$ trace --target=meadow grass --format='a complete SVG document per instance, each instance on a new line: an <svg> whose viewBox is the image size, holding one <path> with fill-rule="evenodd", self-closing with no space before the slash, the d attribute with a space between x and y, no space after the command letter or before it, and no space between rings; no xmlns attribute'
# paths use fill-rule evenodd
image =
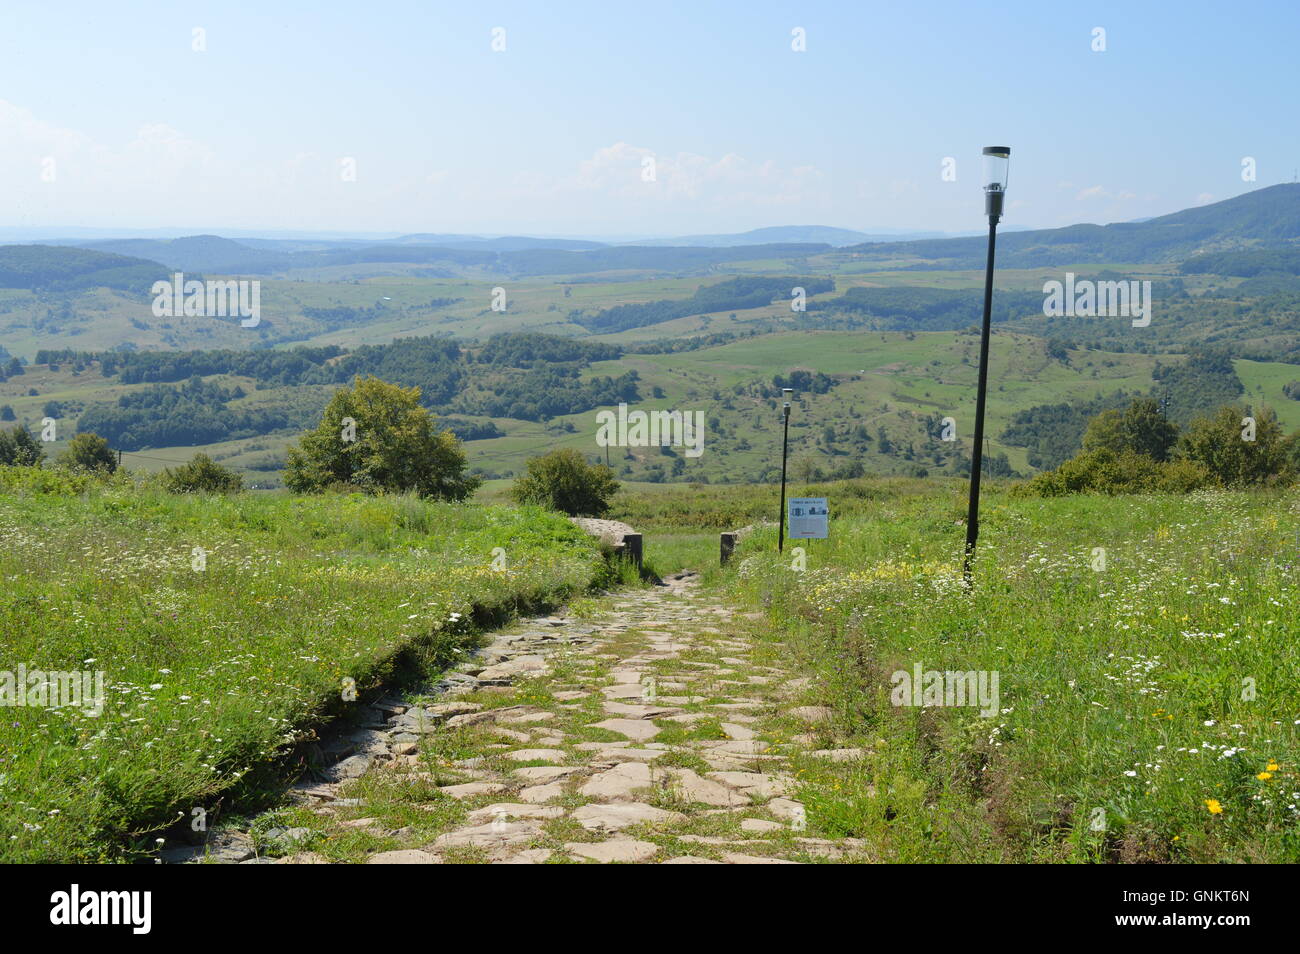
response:
<svg viewBox="0 0 1300 954"><path fill-rule="evenodd" d="M324 719L343 712L345 679L354 679L361 697L415 657L425 672L450 665L474 642L476 628L521 610L553 603L613 578L597 546L562 517L531 508L437 504L406 497L171 496L118 481L105 486L48 472L0 468L0 671L102 671L106 690L102 714L90 715L84 707L11 706L0 710L0 859L9 862L118 860L152 850L159 830L256 775ZM496 547L504 549L504 569L492 568Z"/></svg>
<svg viewBox="0 0 1300 954"><path fill-rule="evenodd" d="M811 830L866 838L881 859L921 861L1069 861L1294 862L1300 859L1300 707L1297 579L1300 574L1300 497L1294 492L1200 492L1187 496L1019 498L995 490L986 495L972 590L962 584L965 495L957 485L928 492L878 496L846 516L831 496L831 539L796 542L777 557L774 529L761 529L746 540L728 577L737 596L768 611L764 650L792 658L806 678L800 701L833 709L821 743L860 745L867 757L851 767L811 759L801 775ZM919 665L923 671L998 673L997 711L985 718L977 707L895 705L896 674ZM795 570L794 544L803 548L807 569Z"/></svg>

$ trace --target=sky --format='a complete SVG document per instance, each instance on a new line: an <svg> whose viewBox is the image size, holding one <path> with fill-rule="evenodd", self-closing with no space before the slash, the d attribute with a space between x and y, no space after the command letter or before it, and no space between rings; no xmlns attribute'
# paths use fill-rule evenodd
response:
<svg viewBox="0 0 1300 954"><path fill-rule="evenodd" d="M943 3L561 0L550 3L247 0L195 3L178 0L8 0L0 42L0 231L145 230L360 234L447 233L622 237L732 232L773 225L828 225L863 230L973 231L983 227L978 158L985 144L1012 148L1005 226L1034 228L1148 218L1292 179L1300 165L1294 45L1300 5L1285 2ZM1245 160L1253 160L1254 181L1242 177Z"/></svg>

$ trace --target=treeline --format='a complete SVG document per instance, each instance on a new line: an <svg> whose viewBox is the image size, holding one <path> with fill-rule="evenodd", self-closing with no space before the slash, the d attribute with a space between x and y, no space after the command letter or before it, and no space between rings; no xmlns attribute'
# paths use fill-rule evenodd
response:
<svg viewBox="0 0 1300 954"><path fill-rule="evenodd" d="M1036 468L1055 469L1080 450L1088 422L1098 415L1125 406L1137 396L1120 391L1090 399L1039 405L1016 412L999 438L1006 444L1028 448L1027 463ZM1174 364L1156 363L1152 375L1157 384L1147 397L1157 400L1163 414L1177 424L1183 424L1238 400L1244 392L1244 386L1236 373L1231 356L1222 349L1210 348L1192 352L1184 361Z"/></svg>
<svg viewBox="0 0 1300 954"><path fill-rule="evenodd" d="M904 287L853 287L837 298L808 303L808 313L849 314L874 318L880 330L902 329L935 331L957 330L981 323L983 314L983 291L978 289L953 289L908 286ZM1043 295L1037 292L997 291L993 298L991 321L996 323L1033 315L1042 316Z"/></svg>
<svg viewBox="0 0 1300 954"><path fill-rule="evenodd" d="M452 340L433 336L397 340L387 345L365 345L348 352L334 346L277 351L111 352L101 353L46 349L37 354L40 364L86 366L99 361L103 373L126 384L150 384L149 388L121 397L115 404L89 407L76 422L79 431L95 431L115 447L132 451L159 446L204 444L261 435L304 424L319 414L323 398L318 391L287 391L272 404L250 408L228 406L246 395L243 389L203 381L204 376L225 375L252 378L259 388L294 388L307 385L344 385L358 377L372 376L406 387L420 387L422 405L452 416L447 423L461 439L472 440L503 436L493 423L467 420L465 416L508 417L535 422L639 398L637 373L582 378L590 362L620 357L619 347L533 333L497 335L475 354L464 350ZM24 373L16 357L1 371Z"/></svg>
<svg viewBox="0 0 1300 954"><path fill-rule="evenodd" d="M752 309L769 305L778 297L790 301L793 287L802 287L809 296L834 290L834 281L828 278L790 276L773 278L763 277L741 277L699 287L690 298L660 300L639 304L622 305L603 310L592 316L575 312L573 320L595 333L613 333L701 314Z"/></svg>
<svg viewBox="0 0 1300 954"><path fill-rule="evenodd" d="M1091 400L1039 405L1015 413L999 438L1004 444L1028 448L1027 463L1036 469L1055 469L1078 452L1089 420L1106 410L1122 407L1132 398L1122 391L1098 397Z"/></svg>
<svg viewBox="0 0 1300 954"><path fill-rule="evenodd" d="M599 406L638 401L640 397L637 385L640 376L633 370L617 377L601 376L582 381L579 369L540 367L497 378L482 391L466 394L456 405L457 409L472 414L540 421L557 416L582 412Z"/></svg>
<svg viewBox="0 0 1300 954"><path fill-rule="evenodd" d="M474 357L478 363L517 368L531 368L538 364L564 364L576 362L585 364L597 361L616 360L622 356L624 350L616 345L584 341L574 338L528 332L498 334L492 337Z"/></svg>
<svg viewBox="0 0 1300 954"><path fill-rule="evenodd" d="M77 421L78 433L92 432L104 438L115 448L132 451L161 446L205 444L254 436L285 428L297 423L285 411L278 409L230 409L225 403L245 396L241 388L227 388L195 378L179 386L158 385L120 397L115 405L90 408Z"/></svg>
<svg viewBox="0 0 1300 954"><path fill-rule="evenodd" d="M1210 487L1238 488L1293 483L1300 475L1300 433L1285 436L1275 415L1267 409L1257 413L1233 403L1192 419L1184 429L1164 416L1153 398L1138 398L1126 408L1108 410L1089 421L1080 452L1054 470L1038 475L1018 489L1019 493L1052 497L1079 492L1124 493L1168 492L1179 493Z"/></svg>
<svg viewBox="0 0 1300 954"><path fill-rule="evenodd" d="M40 291L74 291L98 287L107 287L146 295L155 281L170 279L170 272L156 262L125 256L69 247L36 245L0 246L0 287L30 289Z"/></svg>
<svg viewBox="0 0 1300 954"><path fill-rule="evenodd" d="M823 394L828 393L836 383L834 379L823 373L800 369L792 371L788 376L775 375L772 380L773 386L778 395L783 388L790 388L798 393L806 393Z"/></svg>
<svg viewBox="0 0 1300 954"><path fill-rule="evenodd" d="M1215 274L1249 278L1270 273L1286 275L1300 275L1300 248L1284 248L1218 252L1193 256L1181 264L1180 271L1185 274Z"/></svg>

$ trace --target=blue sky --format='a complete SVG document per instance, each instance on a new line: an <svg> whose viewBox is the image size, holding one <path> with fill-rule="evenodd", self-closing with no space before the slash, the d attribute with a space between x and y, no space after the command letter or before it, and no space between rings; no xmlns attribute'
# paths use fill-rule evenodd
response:
<svg viewBox="0 0 1300 954"><path fill-rule="evenodd" d="M1300 19L1295 4L1134 3L628 3L246 2L22 2L8 4L0 46L0 169L7 186L0 229L117 228L646 236L742 230L766 225L822 224L861 229L973 230L982 227L977 156L986 143L1013 147L1007 225L1035 228L1153 216L1291 179L1300 162L1293 45ZM1242 158L1256 160L1257 181L1242 181ZM945 156L956 159L956 182L940 177ZM504 28L505 50L492 51L492 29ZM796 27L806 34L806 52L791 49ZM1105 52L1092 50L1096 27L1105 28ZM647 157L654 159L655 181L642 181Z"/></svg>

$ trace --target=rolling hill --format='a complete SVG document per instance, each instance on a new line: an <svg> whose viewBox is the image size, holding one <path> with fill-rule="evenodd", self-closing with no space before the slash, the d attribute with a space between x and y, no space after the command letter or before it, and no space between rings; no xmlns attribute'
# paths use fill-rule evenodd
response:
<svg viewBox="0 0 1300 954"><path fill-rule="evenodd" d="M998 266L1024 268L1081 263L1124 262L1173 262L1199 254L1259 246L1284 247L1300 240L1300 184L1291 183L1262 188L1230 199L1142 221L1103 225L1079 224L1057 229L1010 232L998 235ZM986 238L976 237L856 245L843 250L867 260L909 258L930 263L928 267L973 268L984 262Z"/></svg>

